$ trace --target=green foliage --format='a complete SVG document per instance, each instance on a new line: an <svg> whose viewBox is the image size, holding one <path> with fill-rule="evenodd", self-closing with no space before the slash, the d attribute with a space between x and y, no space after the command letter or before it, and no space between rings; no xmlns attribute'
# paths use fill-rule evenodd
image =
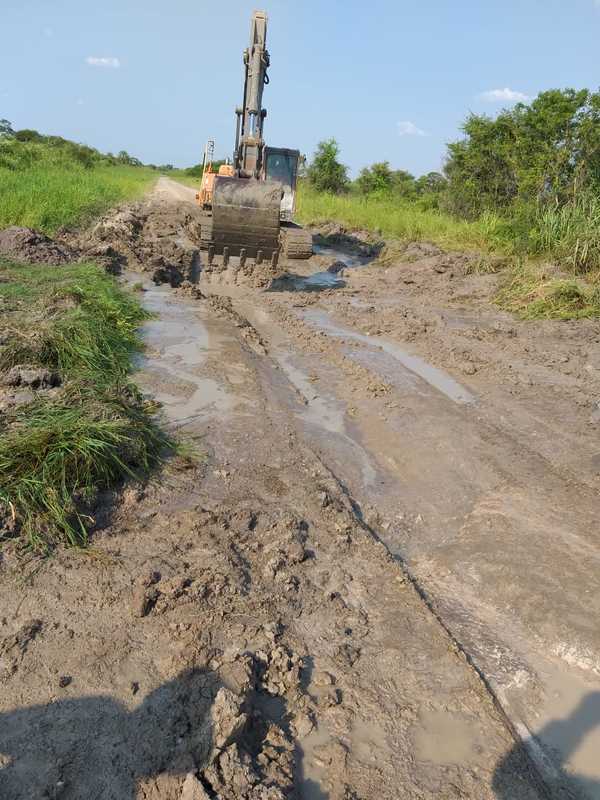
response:
<svg viewBox="0 0 600 800"><path fill-rule="evenodd" d="M5 341L0 369L23 363L60 370L64 382L57 396L47 398L40 394L33 403L4 414L0 426L0 510L15 515L28 545L42 550L58 540L77 546L86 542L86 501L93 501L95 493L128 476L143 476L157 463L168 441L155 424L150 410L128 378L132 354L142 347L135 329L147 315L135 299L120 289L114 279L92 264L60 266L2 266L0 277L0 300Z"/></svg>
<svg viewBox="0 0 600 800"><path fill-rule="evenodd" d="M523 319L576 319L600 316L600 288L577 280L548 276L542 268L521 263L516 265L496 296L496 302L504 309L515 313Z"/></svg>
<svg viewBox="0 0 600 800"><path fill-rule="evenodd" d="M118 153L117 158L118 163L130 166L135 166L137 167L142 166L142 162L137 158L129 154L124 149Z"/></svg>
<svg viewBox="0 0 600 800"><path fill-rule="evenodd" d="M155 177L150 170L141 166L141 162L123 151L117 158L111 154L104 155L95 149L55 136L45 136L33 130L22 130L10 135L0 135L0 229L12 225L22 225L38 229L53 235L61 226L81 224L115 204L140 194Z"/></svg>
<svg viewBox="0 0 600 800"><path fill-rule="evenodd" d="M333 138L319 142L311 164L307 169L308 178L313 188L318 191L329 192L336 194L343 192L348 186L347 168L338 161L340 149L336 140Z"/></svg>
<svg viewBox="0 0 600 800"><path fill-rule="evenodd" d="M300 220L307 224L326 221L339 221L352 228L376 231L380 235L390 236L405 242L421 240L427 240L449 248L483 249L489 246L490 220L485 223L464 221L435 209L424 209L416 202L393 197L385 198L376 196L364 197L351 193L340 195L315 191L309 184L300 183L298 195L298 215Z"/></svg>
<svg viewBox="0 0 600 800"><path fill-rule="evenodd" d="M528 248L531 252L542 254L550 253L559 260L562 265L575 272L588 272L592 270L600 269L600 198L590 193L582 193L573 200L561 206L557 204L538 207L528 239Z"/></svg>
<svg viewBox="0 0 600 800"><path fill-rule="evenodd" d="M417 193L414 176L403 170L392 170L388 161L375 163L370 167L363 168L356 181L356 186L359 192L364 195L377 195L381 197L415 198Z"/></svg>
<svg viewBox="0 0 600 800"><path fill-rule="evenodd" d="M594 94L586 90L565 89L542 92L530 105L521 103L499 114L496 119L472 114L464 125L465 139L448 145L448 159L445 169L448 180L448 205L456 213L473 217L488 209L508 211L514 204L560 204L573 201L581 190L600 191L600 93Z"/></svg>

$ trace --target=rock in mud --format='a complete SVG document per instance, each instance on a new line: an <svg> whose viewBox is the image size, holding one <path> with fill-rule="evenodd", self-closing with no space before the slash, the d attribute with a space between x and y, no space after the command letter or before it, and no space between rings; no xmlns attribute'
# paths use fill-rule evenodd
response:
<svg viewBox="0 0 600 800"><path fill-rule="evenodd" d="M346 264L342 261L337 260L327 267L327 272L334 274L337 274L341 272L346 268Z"/></svg>
<svg viewBox="0 0 600 800"><path fill-rule="evenodd" d="M43 368L37 368L21 366L15 366L9 370L2 382L11 387L29 387L32 389L42 389L60 386L61 382L61 377L59 373Z"/></svg>
<svg viewBox="0 0 600 800"><path fill-rule="evenodd" d="M68 248L59 244L42 233L26 227L13 226L0 231L0 256L19 262L59 265L73 261L75 257L74 253Z"/></svg>

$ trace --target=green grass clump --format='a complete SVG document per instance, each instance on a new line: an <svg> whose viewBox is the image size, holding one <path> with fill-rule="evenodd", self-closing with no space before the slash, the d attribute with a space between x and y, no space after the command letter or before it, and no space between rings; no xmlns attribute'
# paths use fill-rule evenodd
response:
<svg viewBox="0 0 600 800"><path fill-rule="evenodd" d="M81 225L114 205L141 195L156 179L156 172L147 168L116 165L87 168L77 163L69 164L58 164L41 159L31 165L16 169L0 168L0 229L14 225L30 227L51 235L64 226Z"/></svg>
<svg viewBox="0 0 600 800"><path fill-rule="evenodd" d="M38 550L60 541L73 545L85 545L89 523L86 507L102 489L108 488L126 477L146 475L171 443L154 422L152 410L129 379L133 355L142 347L136 328L148 316L134 297L124 292L113 278L92 264L55 267L0 265L0 308L3 313L0 328L4 343L0 350L0 370L23 364L59 370L64 384L51 398L39 392L34 402L5 413L0 419L0 506L4 515L13 515L26 542Z"/></svg>
<svg viewBox="0 0 600 800"><path fill-rule="evenodd" d="M578 319L600 316L600 287L582 280L548 276L542 268L520 264L516 267L509 278L500 289L495 299L500 307L516 314L521 318L529 320L540 319Z"/></svg>

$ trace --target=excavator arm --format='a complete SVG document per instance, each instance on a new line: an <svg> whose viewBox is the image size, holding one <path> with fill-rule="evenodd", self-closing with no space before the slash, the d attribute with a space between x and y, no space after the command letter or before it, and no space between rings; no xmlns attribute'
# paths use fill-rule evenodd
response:
<svg viewBox="0 0 600 800"><path fill-rule="evenodd" d="M250 46L244 51L243 58L245 69L243 100L242 108L236 108L237 120L236 139L234 155L234 166L240 178L260 177L264 144L263 133L264 120L267 114L262 105L263 90L268 81L267 69L270 63L269 53L266 48L267 20L267 12L255 11L252 17L250 33Z"/></svg>
<svg viewBox="0 0 600 800"><path fill-rule="evenodd" d="M211 267L215 255L223 255L223 264L228 265L229 257L237 257L244 266L247 258L254 258L258 264L267 259L275 272L280 253L295 258L308 258L312 253L311 235L292 223L299 153L295 150L266 147L263 135L264 121L268 112L263 107L263 90L268 81L269 54L266 48L267 14L262 11L254 11L251 21L249 46L243 52L244 82L242 106L236 109L237 120L235 146L232 165L220 168L218 175L210 174L206 176L207 192L198 194L198 198L211 213L201 226L201 247L208 251L208 266Z"/></svg>

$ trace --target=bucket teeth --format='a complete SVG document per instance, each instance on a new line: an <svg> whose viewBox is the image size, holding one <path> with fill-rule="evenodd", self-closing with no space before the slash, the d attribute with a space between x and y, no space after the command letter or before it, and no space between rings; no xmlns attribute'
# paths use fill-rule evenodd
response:
<svg viewBox="0 0 600 800"><path fill-rule="evenodd" d="M264 251L258 250L254 259L248 258L246 247L239 250L239 256L233 257L228 247L224 247L221 255L216 254L214 245L210 245L207 249L207 254L201 276L206 280L218 279L227 272L232 282L237 283L239 275L251 276L254 267L264 265L265 261ZM272 252L271 256L268 262L273 278L277 275L280 254L277 250Z"/></svg>

